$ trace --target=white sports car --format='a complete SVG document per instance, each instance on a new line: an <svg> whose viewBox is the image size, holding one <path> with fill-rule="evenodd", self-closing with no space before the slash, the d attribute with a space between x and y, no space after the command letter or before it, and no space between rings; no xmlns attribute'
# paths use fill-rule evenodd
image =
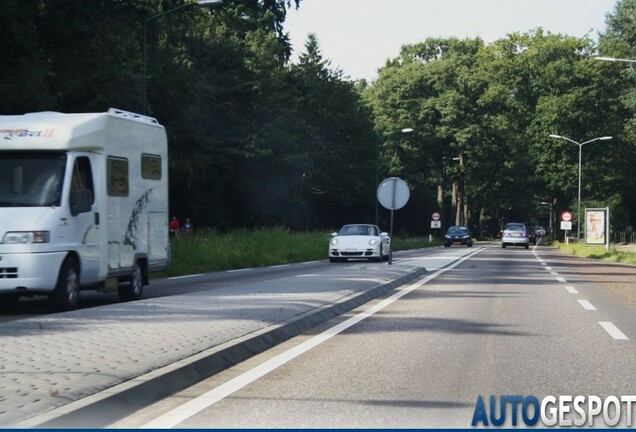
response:
<svg viewBox="0 0 636 432"><path fill-rule="evenodd" d="M342 227L338 233L332 233L332 238L329 243L329 262L345 261L350 258L363 258L373 261L377 261L388 260L389 255L390 241L388 233L380 231L376 225L364 224L349 224Z"/></svg>

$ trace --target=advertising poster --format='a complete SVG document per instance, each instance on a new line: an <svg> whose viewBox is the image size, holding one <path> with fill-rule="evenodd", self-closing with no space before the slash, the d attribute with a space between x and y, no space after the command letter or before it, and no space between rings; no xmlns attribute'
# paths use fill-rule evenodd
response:
<svg viewBox="0 0 636 432"><path fill-rule="evenodd" d="M605 245L607 240L607 209L585 209L585 232L586 244L591 245Z"/></svg>

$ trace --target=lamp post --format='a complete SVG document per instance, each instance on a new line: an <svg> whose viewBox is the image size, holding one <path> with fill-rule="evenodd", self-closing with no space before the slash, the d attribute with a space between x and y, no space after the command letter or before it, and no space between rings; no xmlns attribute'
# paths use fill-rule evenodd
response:
<svg viewBox="0 0 636 432"><path fill-rule="evenodd" d="M626 59L611 57L595 57L595 60L599 61L614 62L623 62L636 63L636 60L630 59Z"/></svg>
<svg viewBox="0 0 636 432"><path fill-rule="evenodd" d="M377 144L376 151L376 172L375 179L376 187L379 187L379 169L380 147L380 143ZM405 134L414 132L414 128L407 127L395 131L388 134L387 136L390 136L394 134L403 133ZM375 224L379 226L379 209L377 197L376 196L375 203Z"/></svg>
<svg viewBox="0 0 636 432"><path fill-rule="evenodd" d="M143 64L142 87L142 114L146 114L146 109L147 65L147 31L148 23L152 20L190 6L214 6L223 4L223 0L198 0L197 3L187 3L174 8L152 16L146 19L144 24L143 43Z"/></svg>
<svg viewBox="0 0 636 432"><path fill-rule="evenodd" d="M578 200L577 223L577 241L580 241L580 229L581 207L581 172L582 150L583 145L596 141L601 140L610 140L613 138L611 136L607 136L599 137L580 143L569 138L551 133L550 137L557 139L562 139L578 145L579 147L579 156L578 179Z"/></svg>

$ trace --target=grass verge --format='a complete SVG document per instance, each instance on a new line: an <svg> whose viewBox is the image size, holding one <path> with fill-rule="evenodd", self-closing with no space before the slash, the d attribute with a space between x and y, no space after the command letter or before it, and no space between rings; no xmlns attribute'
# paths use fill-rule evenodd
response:
<svg viewBox="0 0 636 432"><path fill-rule="evenodd" d="M559 242L554 242L551 244L564 252L578 256L589 258L598 259L606 261L623 263L625 264L636 265L636 253L630 252L620 251L611 246L608 252L604 246L589 246L579 243L572 243L566 244Z"/></svg>
<svg viewBox="0 0 636 432"><path fill-rule="evenodd" d="M221 234L214 230L202 229L191 235L181 234L171 240L172 261L168 271L153 275L153 277L168 277L244 268L278 265L290 263L326 259L328 244L331 237L330 232L294 232L285 228L264 228L260 229L240 229ZM395 251L435 246L442 244L436 240L429 244L428 239L417 237L395 237L393 246Z"/></svg>

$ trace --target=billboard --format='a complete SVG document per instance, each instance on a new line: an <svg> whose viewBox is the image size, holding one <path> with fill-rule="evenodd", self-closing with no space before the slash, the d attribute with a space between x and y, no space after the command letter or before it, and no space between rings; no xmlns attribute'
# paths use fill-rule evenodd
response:
<svg viewBox="0 0 636 432"><path fill-rule="evenodd" d="M609 233L608 230L609 212L607 208L593 208L589 209L585 209L585 240L587 245L607 245Z"/></svg>

